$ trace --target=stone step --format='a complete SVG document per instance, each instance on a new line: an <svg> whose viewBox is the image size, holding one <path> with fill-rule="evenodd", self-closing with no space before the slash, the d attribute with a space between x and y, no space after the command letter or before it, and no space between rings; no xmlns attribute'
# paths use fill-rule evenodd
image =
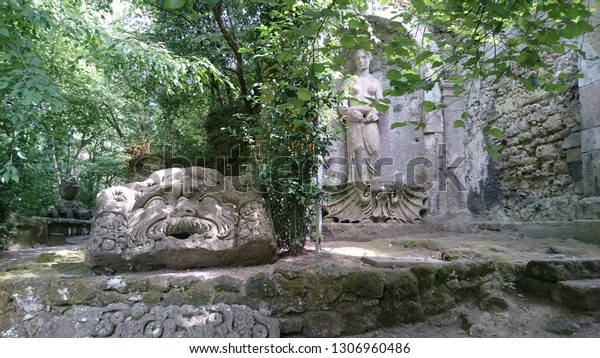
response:
<svg viewBox="0 0 600 358"><path fill-rule="evenodd" d="M556 283L553 288L551 294L553 300L571 308L588 311L591 310L600 310L600 279L587 279L583 280L575 280L561 281Z"/></svg>
<svg viewBox="0 0 600 358"><path fill-rule="evenodd" d="M449 262L431 258L421 257L402 257L380 256L363 256L360 260L371 266L377 267L388 268L397 268L410 267L426 263L439 266L448 264Z"/></svg>
<svg viewBox="0 0 600 358"><path fill-rule="evenodd" d="M574 258L570 259L555 259L533 260L527 263L525 274L529 277L539 280L549 282L592 279L600 278L600 259L589 259Z"/></svg>

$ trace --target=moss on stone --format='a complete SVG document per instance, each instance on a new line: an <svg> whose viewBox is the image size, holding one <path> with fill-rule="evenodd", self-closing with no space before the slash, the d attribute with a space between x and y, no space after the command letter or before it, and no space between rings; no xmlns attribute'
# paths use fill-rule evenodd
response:
<svg viewBox="0 0 600 358"><path fill-rule="evenodd" d="M379 299L361 298L355 303L348 302L340 303L335 310L341 319L343 327L343 334L359 334L374 329L378 326L378 319L381 309L378 305Z"/></svg>
<svg viewBox="0 0 600 358"><path fill-rule="evenodd" d="M285 277L279 273L274 273L274 280L278 287L280 287L281 295L294 297L306 295L307 289L307 281L305 277L300 277L289 279Z"/></svg>
<svg viewBox="0 0 600 358"><path fill-rule="evenodd" d="M148 291L149 287L149 280L147 277L143 276L128 275L123 277L126 284L125 292L143 292Z"/></svg>
<svg viewBox="0 0 600 358"><path fill-rule="evenodd" d="M39 296L44 297L46 302L51 305L59 306L72 305L89 305L93 300L98 288L96 284L82 279L72 279L59 282L54 281L50 283L50 285L46 294L39 294Z"/></svg>
<svg viewBox="0 0 600 358"><path fill-rule="evenodd" d="M7 265L4 270L6 272L19 272L44 269L45 265L42 265L34 263L14 263L16 264Z"/></svg>
<svg viewBox="0 0 600 358"><path fill-rule="evenodd" d="M60 274L67 274L81 276L93 276L93 272L85 263L81 262L58 262L51 267Z"/></svg>
<svg viewBox="0 0 600 358"><path fill-rule="evenodd" d="M184 293L185 297L184 303L199 306L209 305L214 303L215 291L214 287L207 281L197 281L192 283L186 288Z"/></svg>
<svg viewBox="0 0 600 358"><path fill-rule="evenodd" d="M302 324L303 328L302 333L308 337L339 337L343 331L343 323L342 318L338 313L329 311L312 311L306 313L303 317L303 322Z"/></svg>
<svg viewBox="0 0 600 358"><path fill-rule="evenodd" d="M347 273L344 283L344 291L352 293L361 296L371 298L379 298L383 296L384 286L382 278L378 273L371 271L352 271Z"/></svg>
<svg viewBox="0 0 600 358"><path fill-rule="evenodd" d="M390 326L397 325L401 323L409 323L421 321L425 317L423 308L418 298L408 300L385 300L380 303L381 310L377 321L383 326Z"/></svg>
<svg viewBox="0 0 600 358"><path fill-rule="evenodd" d="M476 260L478 261L470 262L467 266L466 279L478 278L495 272L496 268L495 264L493 260Z"/></svg>
<svg viewBox="0 0 600 358"><path fill-rule="evenodd" d="M449 289L444 286L437 286L420 294L421 300L420 300L424 315L432 315L441 313L446 311L451 308L456 306L456 300L454 295L450 294Z"/></svg>
<svg viewBox="0 0 600 358"><path fill-rule="evenodd" d="M417 296L419 293L419 281L411 271L407 270L395 270L387 273L385 277L385 300L401 300Z"/></svg>
<svg viewBox="0 0 600 358"><path fill-rule="evenodd" d="M215 289L220 291L239 292L243 284L243 281L235 277L225 275L219 276L210 280L211 284L215 287Z"/></svg>
<svg viewBox="0 0 600 358"><path fill-rule="evenodd" d="M57 253L51 252L47 253L42 253L36 258L35 262L38 263L50 263L55 262L61 257Z"/></svg>
<svg viewBox="0 0 600 358"><path fill-rule="evenodd" d="M286 267L284 268L278 268L274 270L274 274L279 274L286 278L287 279L294 279L304 277L306 273L304 270L298 268L292 267Z"/></svg>
<svg viewBox="0 0 600 358"><path fill-rule="evenodd" d="M151 291L144 292L142 295L142 302L149 306L153 306L159 304L164 301L167 302L169 301L165 298L171 297L167 294L159 291L153 290L149 290Z"/></svg>
<svg viewBox="0 0 600 358"><path fill-rule="evenodd" d="M245 287L247 295L253 297L264 298L268 298L277 296L277 288L275 284L271 278L264 272L261 272L249 278L245 283Z"/></svg>
<svg viewBox="0 0 600 358"><path fill-rule="evenodd" d="M310 307L331 309L333 303L336 303L344 291L343 280L336 276L320 276L318 277L314 277L309 284L309 289L307 292L307 303Z"/></svg>
<svg viewBox="0 0 600 358"><path fill-rule="evenodd" d="M422 248L434 251L440 250L440 244L432 240L426 239L421 240L395 240L391 241L391 245L397 245L412 249L415 248Z"/></svg>
<svg viewBox="0 0 600 358"><path fill-rule="evenodd" d="M159 276L151 276L148 278L147 285L147 290L154 290L165 293L170 291L171 287L171 284L168 278L163 277Z"/></svg>
<svg viewBox="0 0 600 358"><path fill-rule="evenodd" d="M411 267L411 271L418 280L418 284L419 290L424 290L429 288L433 286L435 282L436 275L438 270L436 266L431 264L419 264Z"/></svg>

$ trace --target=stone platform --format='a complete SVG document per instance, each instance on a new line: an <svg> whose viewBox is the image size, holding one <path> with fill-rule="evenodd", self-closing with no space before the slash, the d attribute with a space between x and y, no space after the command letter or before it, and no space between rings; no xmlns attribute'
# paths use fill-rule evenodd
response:
<svg viewBox="0 0 600 358"><path fill-rule="evenodd" d="M532 302L539 302L556 316L567 311L589 323L574 335L600 336L597 280L600 276L595 263L600 259L600 247L573 240L527 238L509 233L483 232L475 234L436 232L405 235L365 242L333 241L323 243L324 253L281 258L272 265L177 271L165 270L98 277L84 263L83 243L43 249L0 252L0 336L48 337L74 335L73 331L62 331L48 322L69 322L81 312L94 313L99 325L104 314L111 320L116 305L130 315L134 307L145 307L149 315L169 308L174 318L183 309L209 307L220 304L241 306L277 321L280 336L331 337L365 334L388 327L411 327L444 314L448 325L456 325L455 336L484 334L476 320L486 316L496 320L508 315L516 322ZM564 281L546 282L530 265L549 262L559 273ZM511 328L498 336L527 337L566 336L573 333L553 333ZM161 337L168 314L162 321L149 328L148 334ZM194 336L194 329L188 330L180 324L170 336ZM87 327L84 336L100 336L93 326ZM119 331L141 336L144 331L131 328ZM523 320L549 323L554 316ZM265 334L264 324L259 323L256 336ZM214 331L199 327L198 337ZM466 306L474 307L472 313L463 313ZM492 329L502 327L495 320ZM532 290L532 282L541 288ZM577 300L583 305L572 305Z"/></svg>

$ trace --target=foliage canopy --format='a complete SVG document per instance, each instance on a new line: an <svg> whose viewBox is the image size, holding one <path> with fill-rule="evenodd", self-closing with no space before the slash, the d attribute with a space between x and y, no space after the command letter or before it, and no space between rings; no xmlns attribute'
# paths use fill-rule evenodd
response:
<svg viewBox="0 0 600 358"><path fill-rule="evenodd" d="M429 91L442 81L452 81L457 95L468 90L472 81L513 77L530 90L565 91L572 75L545 71L550 64L543 54L579 51L577 38L594 29L587 20L595 10L580 0L401 0L393 1L339 0L306 1L286 0L0 0L0 139L4 149L0 155L0 192L4 217L10 211L33 214L54 204L57 194L48 190L64 177L75 175L83 184L83 203L92 205L96 191L130 178L136 163L128 168L123 150L138 146L154 152L162 164L207 165L232 174L245 172L254 175L264 188L275 219L281 246L296 251L303 247L306 237L310 235L315 203L323 194L314 179L333 134L328 129L338 101L335 84L345 70L347 53L355 48L375 50L387 60L389 86L384 95L398 96L417 91ZM424 101L421 106L425 114L442 108L443 104ZM485 134L495 137L502 135L497 128L485 128ZM389 101L385 99L372 105L385 112ZM461 126L469 119L465 116L453 125ZM385 42L380 37L381 28L389 35ZM426 123L414 121L418 129ZM215 158L227 157L223 164Z"/></svg>

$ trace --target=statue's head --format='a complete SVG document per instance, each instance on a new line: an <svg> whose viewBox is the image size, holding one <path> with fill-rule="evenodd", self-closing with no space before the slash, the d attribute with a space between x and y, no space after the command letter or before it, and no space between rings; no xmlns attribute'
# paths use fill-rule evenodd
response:
<svg viewBox="0 0 600 358"><path fill-rule="evenodd" d="M352 56L352 57L356 70L366 70L368 69L370 65L370 61L372 60L372 55L368 51L358 48L360 49L355 50Z"/></svg>

